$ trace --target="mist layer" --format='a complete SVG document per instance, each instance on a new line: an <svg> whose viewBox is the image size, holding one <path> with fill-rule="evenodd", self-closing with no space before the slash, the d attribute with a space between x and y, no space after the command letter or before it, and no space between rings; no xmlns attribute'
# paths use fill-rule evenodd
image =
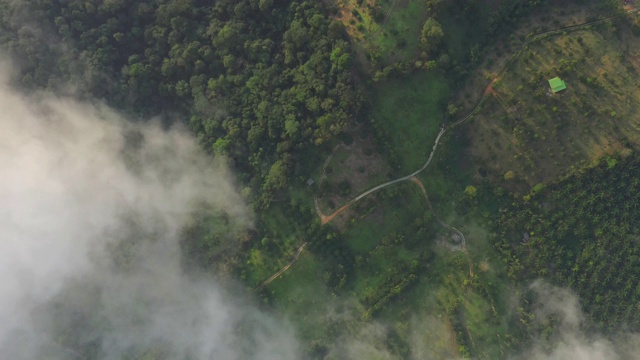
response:
<svg viewBox="0 0 640 360"><path fill-rule="evenodd" d="M180 263L179 235L195 209L224 213L240 226L251 226L250 216L235 188L227 169L201 153L193 139L184 131L177 128L166 130L153 123L141 124L126 122L108 108L44 94L25 96L13 91L4 80L0 80L0 245L0 350L3 358L20 359L119 358L264 359L297 359L297 345L285 324L260 311L247 300L210 280L198 280L185 276Z"/></svg>

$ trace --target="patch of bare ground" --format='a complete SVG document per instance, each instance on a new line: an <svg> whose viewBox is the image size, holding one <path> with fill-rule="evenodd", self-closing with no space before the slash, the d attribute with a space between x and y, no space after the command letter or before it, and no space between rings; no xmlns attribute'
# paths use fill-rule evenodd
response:
<svg viewBox="0 0 640 360"><path fill-rule="evenodd" d="M623 8L627 11L629 11L635 8L636 6L637 1L635 0L624 0L624 3Z"/></svg>
<svg viewBox="0 0 640 360"><path fill-rule="evenodd" d="M345 226L352 214L352 209L343 206L356 195L376 185L389 179L391 169L381 154L377 153L373 137L366 129L360 127L350 133L353 140L352 144L339 146L334 152L325 169L325 176L321 181L318 197L318 211L324 215L324 223L331 221L334 226L341 228Z"/></svg>

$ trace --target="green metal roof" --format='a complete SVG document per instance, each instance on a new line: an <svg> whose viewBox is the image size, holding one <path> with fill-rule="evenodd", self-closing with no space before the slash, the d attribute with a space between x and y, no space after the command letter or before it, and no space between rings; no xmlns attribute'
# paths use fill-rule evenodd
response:
<svg viewBox="0 0 640 360"><path fill-rule="evenodd" d="M566 85L565 82L558 77L554 77L556 78L551 79L548 81L550 86L553 93L566 89Z"/></svg>

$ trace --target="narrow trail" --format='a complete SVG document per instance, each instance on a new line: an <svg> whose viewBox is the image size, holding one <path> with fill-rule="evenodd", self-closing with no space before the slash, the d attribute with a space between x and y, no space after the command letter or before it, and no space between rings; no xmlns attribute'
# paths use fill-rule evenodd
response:
<svg viewBox="0 0 640 360"><path fill-rule="evenodd" d="M321 225L324 225L330 222L335 217L345 210L348 209L351 204L346 204L341 207L332 213L331 215L327 216L320 213L320 219ZM316 203L315 202L316 210L317 211L319 211L319 207L317 201L317 199L315 199Z"/></svg>
<svg viewBox="0 0 640 360"><path fill-rule="evenodd" d="M469 265L469 273L471 280L474 276L474 267L466 246L466 239L463 233L459 230L453 226L446 223L442 220L434 210L427 193L426 189L421 181L416 177L412 177L411 180L419 186L422 192L427 203L429 209L432 213L439 224L443 227L447 229L456 233L460 238L460 250L466 255Z"/></svg>
<svg viewBox="0 0 640 360"><path fill-rule="evenodd" d="M496 77L492 81L486 88L484 94L483 92L483 96L486 96L490 94L496 95L498 93L494 90L493 85L500 79Z"/></svg>
<svg viewBox="0 0 640 360"><path fill-rule="evenodd" d="M290 268L298 259L300 255L307 243L305 242L298 248L292 260L286 265L262 283L257 289L263 288L264 287L273 281L280 276Z"/></svg>
<svg viewBox="0 0 640 360"><path fill-rule="evenodd" d="M493 85L504 73L512 62L517 59L520 55L532 42L545 36L570 30L575 30L584 27L593 25L615 19L620 15L614 15L605 18L584 23L562 27L557 29L544 32L533 36L524 41L517 52L508 60L504 63L492 81L485 89L483 95L476 104L466 115L454 122L447 125L443 125L434 142L431 153L423 166L412 173L384 183L367 190L348 201L331 215L324 215L320 210L318 205L317 196L315 199L316 210L320 218L323 225L329 223L333 218L353 204L365 197L371 194L394 184L411 179L426 169L430 163L436 151L442 136L449 130L461 124L473 116L481 107L490 95L494 95ZM626 13L633 13L640 10L640 6L636 7L626 11ZM332 151L330 157L334 156ZM329 158L324 166L328 164Z"/></svg>
<svg viewBox="0 0 640 360"><path fill-rule="evenodd" d="M372 36L373 36L382 30L383 30L391 15L397 2L397 0L393 0L393 1L388 10L383 21L380 25L378 29L371 33L366 37L370 38ZM365 38L365 42L369 40Z"/></svg>

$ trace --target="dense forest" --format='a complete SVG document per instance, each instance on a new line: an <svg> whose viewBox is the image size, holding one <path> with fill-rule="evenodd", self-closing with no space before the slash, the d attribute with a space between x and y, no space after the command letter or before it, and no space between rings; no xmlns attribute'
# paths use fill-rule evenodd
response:
<svg viewBox="0 0 640 360"><path fill-rule="evenodd" d="M547 279L559 285L568 286L576 290L583 301L586 310L597 328L609 331L619 330L619 324L625 324L634 329L640 328L640 317L636 305L640 299L640 289L634 276L640 269L640 228L635 220L640 216L640 160L636 154L625 158L617 159L612 157L601 161L598 165L581 171L550 185L545 189L540 186L523 200L517 200L504 207L496 225L495 240L508 266L508 273L514 279L523 283L539 278Z"/></svg>
<svg viewBox="0 0 640 360"><path fill-rule="evenodd" d="M2 46L20 65L19 80L26 89L43 87L60 91L73 87L80 93L103 99L117 108L143 117L172 114L174 118L187 119L207 151L230 158L248 186L245 191L258 207L268 206L274 195L287 186L289 176L301 159L296 154L302 150L325 143L341 131L357 114L362 102L351 75L352 58L341 24L330 20L325 5L317 1L295 2L278 0L206 1L191 0L147 1L110 0L93 2L81 1L28 0L12 5L2 4Z"/></svg>

